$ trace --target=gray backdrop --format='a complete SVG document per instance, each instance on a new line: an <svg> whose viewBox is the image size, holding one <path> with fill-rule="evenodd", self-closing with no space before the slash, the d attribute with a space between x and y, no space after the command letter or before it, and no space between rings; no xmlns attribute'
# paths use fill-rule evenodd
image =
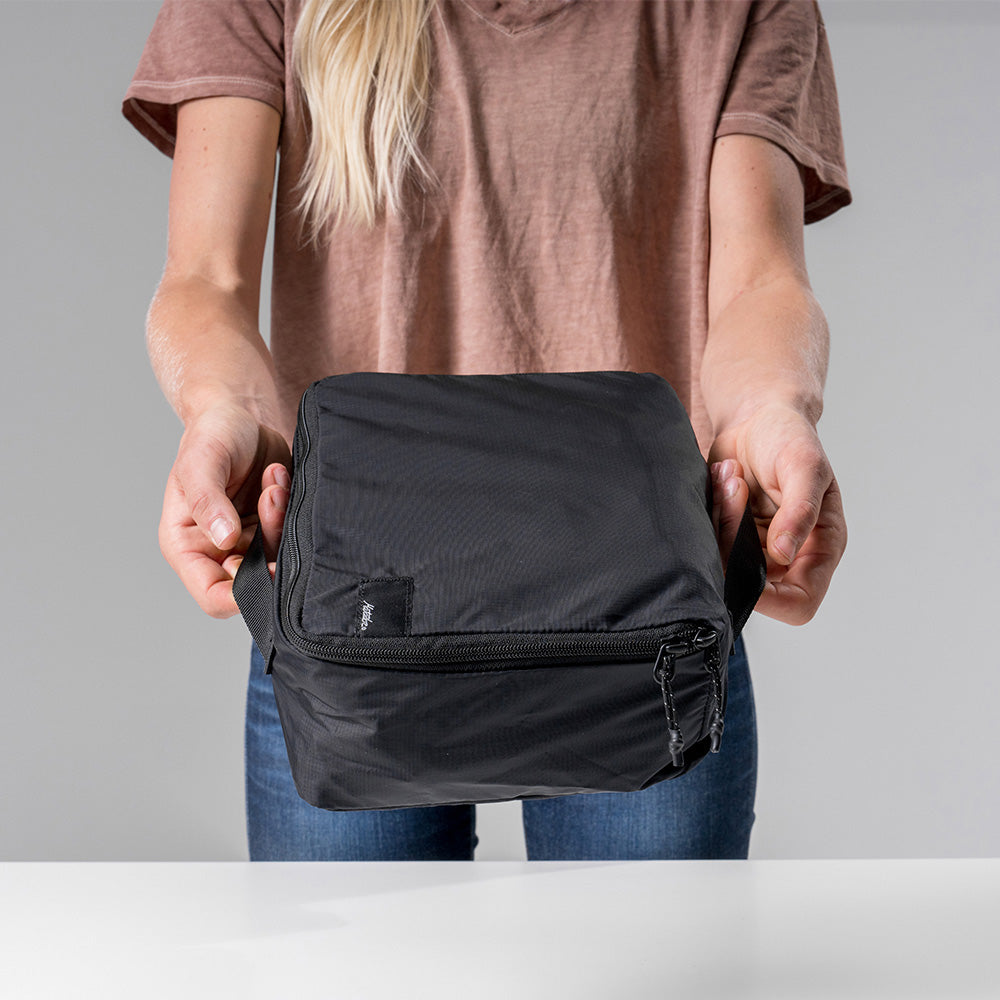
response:
<svg viewBox="0 0 1000 1000"><path fill-rule="evenodd" d="M1000 691L996 662L998 507L996 365L1000 295L997 277L1000 3L822 2L837 73L853 205L806 230L809 273L831 324L833 348L821 434L844 492L851 541L828 596L814 622L797 629L755 616L747 632L760 728L760 775L751 857L996 856L1000 844L995 713ZM158 8L156 2L0 2L0 61L4 100L2 271L6 357L2 367L3 694L0 700L0 858L8 860L245 860L242 730L249 643L240 619L218 623L203 615L159 555L156 534L162 490L182 429L154 382L144 351L144 317L164 261L170 163L123 120L119 104ZM523 859L518 802L479 807L480 859Z"/></svg>

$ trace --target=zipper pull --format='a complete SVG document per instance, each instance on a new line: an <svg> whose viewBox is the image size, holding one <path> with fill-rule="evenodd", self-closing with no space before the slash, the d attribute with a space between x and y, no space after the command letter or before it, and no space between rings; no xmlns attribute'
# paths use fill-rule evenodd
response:
<svg viewBox="0 0 1000 1000"><path fill-rule="evenodd" d="M722 717L717 708L714 710L710 728L710 753L718 753L721 746L721 738L724 727L724 722Z"/></svg>
<svg viewBox="0 0 1000 1000"><path fill-rule="evenodd" d="M709 728L710 748L710 753L718 753L721 746L721 740L724 727L724 719L722 713L722 692L721 677L719 669L720 663L720 651L718 643L718 632L708 628L701 628L694 638L693 643L696 648L709 650L708 654L705 659L705 665L711 676L713 684L714 706Z"/></svg>
<svg viewBox="0 0 1000 1000"><path fill-rule="evenodd" d="M653 670L653 677L661 686L668 727L669 741L668 747L673 765L679 768L684 766L684 738L678 724L671 685L674 675L676 656L690 653L691 649L687 643L661 642Z"/></svg>

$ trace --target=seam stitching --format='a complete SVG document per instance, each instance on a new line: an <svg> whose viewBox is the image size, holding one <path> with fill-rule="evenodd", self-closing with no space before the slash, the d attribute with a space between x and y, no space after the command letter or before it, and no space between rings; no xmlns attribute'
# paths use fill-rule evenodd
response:
<svg viewBox="0 0 1000 1000"><path fill-rule="evenodd" d="M555 18L569 8L571 0L566 0L563 7L554 11L535 24L527 26L511 31L499 25L487 18L465 1L461 0L462 4L476 17L494 29L506 36L512 38L539 30L547 26Z"/></svg>
<svg viewBox="0 0 1000 1000"><path fill-rule="evenodd" d="M271 82L249 77L237 76L196 76L170 81L162 81L143 79L132 80L132 86L143 86L157 88L171 88L195 82L226 82L252 84L260 86L284 95L284 88Z"/></svg>
<svg viewBox="0 0 1000 1000"><path fill-rule="evenodd" d="M823 205L828 201L843 194L843 188L839 187L830 191L822 197L806 204L804 208L805 211L813 210Z"/></svg>
<svg viewBox="0 0 1000 1000"><path fill-rule="evenodd" d="M821 156L811 147L796 137L789 129L773 118L762 114L750 112L726 112L720 116L719 123L720 125L728 119L749 119L764 122L776 129L786 138L789 143L801 151L806 152L819 163L826 167L838 177L847 177L839 166Z"/></svg>
<svg viewBox="0 0 1000 1000"><path fill-rule="evenodd" d="M173 148L176 144L174 137L146 112L136 98L129 98L129 107L159 136L169 145Z"/></svg>

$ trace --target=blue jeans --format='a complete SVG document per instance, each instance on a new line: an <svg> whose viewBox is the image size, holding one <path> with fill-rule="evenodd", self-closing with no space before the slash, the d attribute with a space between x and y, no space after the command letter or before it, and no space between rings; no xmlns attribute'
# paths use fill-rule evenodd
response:
<svg viewBox="0 0 1000 1000"><path fill-rule="evenodd" d="M639 791L585 793L521 801L527 860L601 860L624 859L747 858L754 817L757 759L756 719L748 661L741 636L729 661L729 690L724 734L720 753L708 755L689 772ZM477 842L474 804L381 810L336 812L313 807L298 795L292 778L270 678L255 646L251 658L246 714L245 753L247 825L250 861L473 860Z"/></svg>

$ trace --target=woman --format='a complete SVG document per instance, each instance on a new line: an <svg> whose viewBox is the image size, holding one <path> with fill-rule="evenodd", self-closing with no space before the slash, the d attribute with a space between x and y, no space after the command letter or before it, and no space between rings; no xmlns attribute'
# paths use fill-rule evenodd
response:
<svg viewBox="0 0 1000 1000"><path fill-rule="evenodd" d="M202 608L218 618L235 614L231 579L259 516L273 559L288 498L289 450L298 398L311 380L345 371L474 372L604 370L656 371L670 381L685 404L717 484L719 534L724 540L749 495L768 553L768 583L756 610L792 624L813 616L847 541L839 490L817 435L828 352L828 329L805 272L802 227L850 203L832 65L820 13L814 2L605 2L590 0L258 0L207 3L165 0L123 101L124 116L172 160L167 263L147 318L147 338L154 371L185 427L165 495L160 535L163 553ZM522 802L528 858L746 857L754 814L756 736L749 670L742 640L732 655L724 749L682 777L636 793L576 795ZM254 650L248 688L246 762L248 832L251 860L472 859L477 840L472 805L348 813L317 811L294 792L269 678ZM279 149L269 348L258 330L260 274Z"/></svg>

